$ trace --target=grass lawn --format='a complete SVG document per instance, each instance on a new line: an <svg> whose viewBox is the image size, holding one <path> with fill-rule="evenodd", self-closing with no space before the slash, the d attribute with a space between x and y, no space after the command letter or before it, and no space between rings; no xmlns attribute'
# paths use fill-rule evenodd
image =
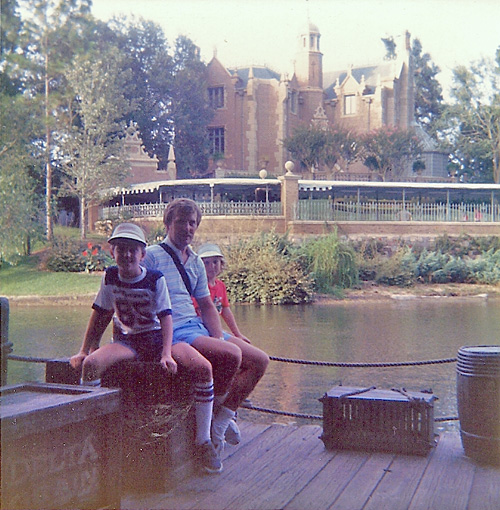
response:
<svg viewBox="0 0 500 510"><path fill-rule="evenodd" d="M23 259L18 265L14 266L4 264L0 270L0 295L5 296L74 296L92 293L97 293L102 275L99 273L89 273L51 272L38 270L38 257L28 257Z"/></svg>

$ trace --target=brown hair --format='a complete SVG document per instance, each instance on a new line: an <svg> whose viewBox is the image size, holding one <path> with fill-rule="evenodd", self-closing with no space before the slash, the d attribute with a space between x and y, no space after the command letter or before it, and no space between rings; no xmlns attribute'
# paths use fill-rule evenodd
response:
<svg viewBox="0 0 500 510"><path fill-rule="evenodd" d="M199 207L193 200L185 198L178 198L169 203L165 209L163 217L163 221L164 225L168 227L173 221L175 217L179 214L191 214L195 213L196 217L197 225L199 225L203 216Z"/></svg>

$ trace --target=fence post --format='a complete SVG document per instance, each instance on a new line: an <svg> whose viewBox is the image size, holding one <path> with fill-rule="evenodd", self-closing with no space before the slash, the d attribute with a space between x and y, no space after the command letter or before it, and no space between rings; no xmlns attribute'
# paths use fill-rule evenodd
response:
<svg viewBox="0 0 500 510"><path fill-rule="evenodd" d="M287 223L294 220L294 210L299 200L299 176L294 174L293 173L294 166L292 162L288 161L285 165L287 171L285 175L277 177L281 182L281 198L283 214Z"/></svg>
<svg viewBox="0 0 500 510"><path fill-rule="evenodd" d="M12 343L9 342L8 337L9 313L9 303L8 299L4 297L0 297L0 342L1 346L0 351L0 385L5 386L7 382L7 366L8 360L7 358L8 354L12 352Z"/></svg>

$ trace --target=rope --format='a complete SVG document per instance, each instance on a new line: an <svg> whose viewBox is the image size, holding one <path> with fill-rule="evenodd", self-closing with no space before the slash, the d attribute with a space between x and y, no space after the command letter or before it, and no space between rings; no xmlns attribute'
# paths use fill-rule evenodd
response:
<svg viewBox="0 0 500 510"><path fill-rule="evenodd" d="M329 362L313 361L285 358L270 356L270 359L276 361L310 365L346 367L378 367L422 365L444 363L449 363L456 362L456 358L449 358L433 360L409 362L377 363L343 363ZM250 410L271 414L313 420L323 420L323 416L283 411L255 406L248 403L243 403L240 407ZM7 356L9 360L18 361L40 363L45 363L55 358L30 357L10 354ZM435 417L434 422L454 421L460 419L454 416L452 417ZM368 388L360 391L367 391L373 388Z"/></svg>
<svg viewBox="0 0 500 510"><path fill-rule="evenodd" d="M39 357L23 356L11 354L10 354L6 357L10 360L17 361L29 362L38 363L45 363L54 360L54 358L45 358Z"/></svg>
<svg viewBox="0 0 500 510"><path fill-rule="evenodd" d="M270 356L270 360L290 363L321 366L340 367L356 368L375 367L379 368L384 367L413 366L430 365L435 364L452 363L457 361L457 358L448 358L432 360L400 362L366 363L353 363L335 362L313 361L307 360L286 358Z"/></svg>
<svg viewBox="0 0 500 510"><path fill-rule="evenodd" d="M412 366L417 366L438 364L451 363L456 362L458 358L448 358L431 360L400 362L388 362L366 363L354 363L336 362L316 361L270 356L270 360L288 363L321 366L352 368L359 368L376 367L380 368L385 367ZM9 360L31 362L45 363L54 360L54 358L30 357L10 354L7 356Z"/></svg>

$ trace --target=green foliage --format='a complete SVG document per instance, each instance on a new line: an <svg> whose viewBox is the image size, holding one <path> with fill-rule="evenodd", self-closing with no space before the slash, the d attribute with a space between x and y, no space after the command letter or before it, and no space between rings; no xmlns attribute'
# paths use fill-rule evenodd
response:
<svg viewBox="0 0 500 510"><path fill-rule="evenodd" d="M346 169L349 164L357 159L359 150L357 138L350 132L340 130L326 129L319 127L303 126L295 129L293 135L286 138L283 142L284 147L289 151L293 158L299 161L302 167L308 171L321 168L324 165L331 169L339 160L342 160Z"/></svg>
<svg viewBox="0 0 500 510"><path fill-rule="evenodd" d="M390 180L396 180L404 171L406 166L410 161L420 158L422 151L422 146L413 129L406 130L390 127L384 127L365 134L360 137L360 154L366 166L378 174L383 181Z"/></svg>
<svg viewBox="0 0 500 510"><path fill-rule="evenodd" d="M471 283L494 284L498 283L500 280L500 250L495 250L491 249L475 259L470 261L470 278Z"/></svg>
<svg viewBox="0 0 500 510"><path fill-rule="evenodd" d="M451 140L454 158L454 163L458 164L460 174L467 175L477 182L500 182L500 125L498 121L500 114L500 52L497 52L496 61L485 59L472 63L467 67L462 65L457 67L453 70L453 85L451 89L451 95L454 102L446 107L441 131L441 135L444 140Z"/></svg>
<svg viewBox="0 0 500 510"><path fill-rule="evenodd" d="M315 282L316 289L321 292L332 292L334 287L347 288L354 286L358 283L358 270L356 264L356 256L354 250L347 244L339 240L336 232L325 236L318 237L311 241L307 241L297 252L305 257L307 270L311 275Z"/></svg>
<svg viewBox="0 0 500 510"><path fill-rule="evenodd" d="M437 120L441 117L443 110L443 103L442 88L436 76L441 70L436 64L431 61L431 57L429 53L422 53L422 45L419 39L412 40L411 53L413 57L415 72L414 71L415 89L415 116L416 120L423 129L430 134L434 133Z"/></svg>
<svg viewBox="0 0 500 510"><path fill-rule="evenodd" d="M392 256L378 259L376 267L376 276L375 281L381 284L394 286L405 287L412 285L415 281L416 261L414 256L410 249L406 247L401 247Z"/></svg>
<svg viewBox="0 0 500 510"><path fill-rule="evenodd" d="M50 255L47 260L47 269L56 272L88 272L102 271L107 267L113 264L113 260L102 248L99 244L88 242L86 246L80 242L68 237L55 237L53 243Z"/></svg>
<svg viewBox="0 0 500 510"><path fill-rule="evenodd" d="M228 295L233 302L242 302L266 304L294 304L310 302L312 298L312 282L304 273L299 263L293 260L288 251L290 244L285 236L281 236L271 233L253 237L225 249L227 268L222 276L228 290Z"/></svg>

